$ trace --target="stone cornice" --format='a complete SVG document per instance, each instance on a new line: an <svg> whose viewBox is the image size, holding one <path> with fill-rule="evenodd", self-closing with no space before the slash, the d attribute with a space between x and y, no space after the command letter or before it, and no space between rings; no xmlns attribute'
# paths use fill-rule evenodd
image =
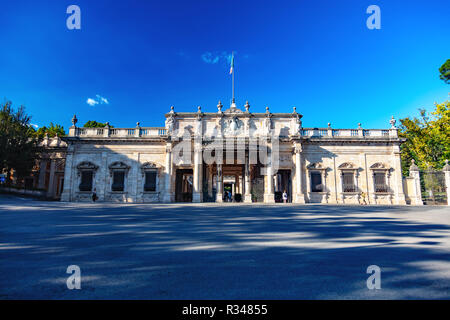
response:
<svg viewBox="0 0 450 320"><path fill-rule="evenodd" d="M135 143L139 144L152 142L159 143L165 143L169 140L167 136L162 136L158 137L82 137L84 138L76 137L65 137L64 139L67 143L76 144L91 144L95 143L104 144L125 143L129 144L129 143L133 144Z"/></svg>

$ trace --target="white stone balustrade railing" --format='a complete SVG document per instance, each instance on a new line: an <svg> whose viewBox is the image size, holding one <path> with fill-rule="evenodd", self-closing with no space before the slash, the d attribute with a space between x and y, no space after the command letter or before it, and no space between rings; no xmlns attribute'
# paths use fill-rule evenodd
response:
<svg viewBox="0 0 450 320"><path fill-rule="evenodd" d="M69 136L82 137L118 137L116 138L125 137L158 137L167 135L167 130L163 127L138 127L134 128L76 128L70 130ZM396 129L343 129L321 128L303 128L301 131L301 136L307 137L318 138L322 137L325 138L379 138L387 137L398 138L398 133Z"/></svg>
<svg viewBox="0 0 450 320"><path fill-rule="evenodd" d="M333 137L337 138L350 137L368 137L372 138L383 137L398 137L397 130L375 129L342 129L320 128L303 128L300 135L307 137L327 137L331 138Z"/></svg>
<svg viewBox="0 0 450 320"><path fill-rule="evenodd" d="M69 136L82 137L154 137L163 136L167 134L167 130L162 127L140 127L135 128L75 128L74 130L70 129Z"/></svg>

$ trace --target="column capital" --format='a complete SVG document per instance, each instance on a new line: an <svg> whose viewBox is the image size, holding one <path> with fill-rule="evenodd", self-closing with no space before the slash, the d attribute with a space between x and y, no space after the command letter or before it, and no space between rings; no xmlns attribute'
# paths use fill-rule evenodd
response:
<svg viewBox="0 0 450 320"><path fill-rule="evenodd" d="M296 143L298 142L294 143L294 153L301 153L302 151L302 147L301 143Z"/></svg>

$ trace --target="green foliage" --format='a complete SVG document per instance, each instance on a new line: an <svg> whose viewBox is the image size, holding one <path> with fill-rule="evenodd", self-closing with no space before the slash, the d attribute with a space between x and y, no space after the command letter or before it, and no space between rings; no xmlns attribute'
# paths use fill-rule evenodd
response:
<svg viewBox="0 0 450 320"><path fill-rule="evenodd" d="M448 84L450 83L450 59L448 59L439 69L440 75L440 79L444 81Z"/></svg>
<svg viewBox="0 0 450 320"><path fill-rule="evenodd" d="M85 123L83 127L88 128L101 128L106 127L106 123L101 123L96 121L90 120L89 121ZM113 126L111 125L108 126L111 128L113 128Z"/></svg>
<svg viewBox="0 0 450 320"><path fill-rule="evenodd" d="M436 108L433 112L429 113L425 110L420 110L420 117L411 119L408 117L400 120L401 124L399 128L399 136L408 139L402 146L402 170L404 175L409 175L409 167L413 158L419 167L424 170L430 166L434 168L442 168L446 159L450 159L450 101L439 104L436 104Z"/></svg>
<svg viewBox="0 0 450 320"><path fill-rule="evenodd" d="M12 168L16 172L18 179L26 176L32 169L37 150L36 144L35 131L30 124L31 117L27 115L23 106L19 107L16 111L12 106L12 102L8 101L0 105L0 172L6 172L9 178Z"/></svg>
<svg viewBox="0 0 450 320"><path fill-rule="evenodd" d="M52 121L49 126L49 127L44 126L40 128L35 132L35 136L39 138L40 139L44 138L47 133L50 138L54 138L57 134L60 138L61 137L66 135L64 128L62 128L64 127L57 124L53 124Z"/></svg>

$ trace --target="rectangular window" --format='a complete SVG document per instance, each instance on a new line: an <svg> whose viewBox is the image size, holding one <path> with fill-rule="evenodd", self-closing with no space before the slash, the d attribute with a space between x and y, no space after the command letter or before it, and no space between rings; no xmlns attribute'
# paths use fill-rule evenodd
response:
<svg viewBox="0 0 450 320"><path fill-rule="evenodd" d="M342 178L343 176L343 192L356 192L356 187L354 181L354 173L352 172L344 172Z"/></svg>
<svg viewBox="0 0 450 320"><path fill-rule="evenodd" d="M82 171L81 174L81 182L79 186L79 190L82 191L92 191L93 172L91 171Z"/></svg>
<svg viewBox="0 0 450 320"><path fill-rule="evenodd" d="M124 191L124 182L125 172L121 171L115 171L113 174L113 178L112 191Z"/></svg>
<svg viewBox="0 0 450 320"><path fill-rule="evenodd" d="M150 191L148 192L156 191L156 180L157 172L155 171L148 171L150 172L145 172L145 178L144 191Z"/></svg>
<svg viewBox="0 0 450 320"><path fill-rule="evenodd" d="M321 173L319 172L311 172L311 191L314 192L323 192L322 181Z"/></svg>
<svg viewBox="0 0 450 320"><path fill-rule="evenodd" d="M379 172L374 173L375 192L380 192L385 193L383 192L388 192L388 190L386 182L386 177L385 173Z"/></svg>

